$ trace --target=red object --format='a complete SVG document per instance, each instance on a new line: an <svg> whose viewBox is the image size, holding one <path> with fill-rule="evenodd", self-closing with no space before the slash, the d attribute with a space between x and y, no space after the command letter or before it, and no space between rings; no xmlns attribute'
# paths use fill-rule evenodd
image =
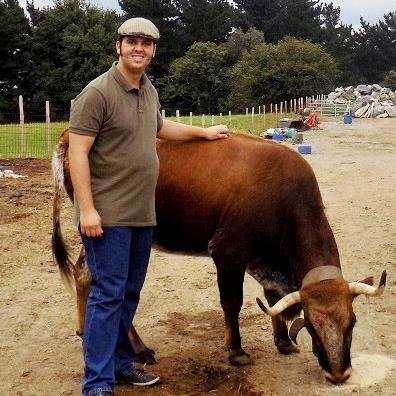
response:
<svg viewBox="0 0 396 396"><path fill-rule="evenodd" d="M310 114L304 121L303 120L304 124L310 127L317 127L319 124L319 122L316 114Z"/></svg>

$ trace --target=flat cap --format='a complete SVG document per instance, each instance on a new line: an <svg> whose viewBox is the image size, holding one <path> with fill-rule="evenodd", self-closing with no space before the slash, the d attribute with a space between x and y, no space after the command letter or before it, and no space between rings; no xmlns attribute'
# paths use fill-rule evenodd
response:
<svg viewBox="0 0 396 396"><path fill-rule="evenodd" d="M143 18L131 18L122 23L118 30L118 34L122 36L125 35L137 36L141 36L150 38L154 40L158 40L160 36L159 31L153 23L147 19Z"/></svg>

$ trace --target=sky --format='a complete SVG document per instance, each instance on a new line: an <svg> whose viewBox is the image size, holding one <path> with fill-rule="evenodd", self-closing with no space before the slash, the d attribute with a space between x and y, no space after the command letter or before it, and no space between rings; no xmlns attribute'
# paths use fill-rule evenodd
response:
<svg viewBox="0 0 396 396"><path fill-rule="evenodd" d="M383 18L383 15L396 10L396 0L321 0L325 3L333 2L334 5L341 7L341 22L347 24L351 24L355 27L360 26L360 16L362 16L364 20L372 24ZM113 9L121 14L121 8L119 7L118 0L91 0L91 4L107 9ZM36 7L41 8L54 5L52 0L33 0ZM19 0L21 6L25 7L27 1L23 0Z"/></svg>

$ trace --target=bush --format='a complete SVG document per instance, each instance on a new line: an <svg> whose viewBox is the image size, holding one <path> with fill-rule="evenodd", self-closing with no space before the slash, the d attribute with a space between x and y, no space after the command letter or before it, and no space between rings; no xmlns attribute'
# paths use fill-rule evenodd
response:
<svg viewBox="0 0 396 396"><path fill-rule="evenodd" d="M385 76L382 85L385 87L389 88L394 91L396 91L396 69L392 69L394 70L390 70Z"/></svg>

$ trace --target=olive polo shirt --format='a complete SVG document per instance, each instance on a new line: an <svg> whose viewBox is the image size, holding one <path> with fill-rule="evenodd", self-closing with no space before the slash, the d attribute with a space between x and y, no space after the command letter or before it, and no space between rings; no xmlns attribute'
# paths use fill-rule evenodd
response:
<svg viewBox="0 0 396 396"><path fill-rule="evenodd" d="M146 75L141 76L140 89L133 88L116 67L116 61L109 70L88 84L76 98L71 108L69 129L71 133L96 137L88 156L91 175L91 186L95 208L101 217L103 226L151 226L156 224L155 213L155 191L159 168L155 139L162 124L158 94ZM79 212L77 200L75 198L75 223L79 222Z"/></svg>

